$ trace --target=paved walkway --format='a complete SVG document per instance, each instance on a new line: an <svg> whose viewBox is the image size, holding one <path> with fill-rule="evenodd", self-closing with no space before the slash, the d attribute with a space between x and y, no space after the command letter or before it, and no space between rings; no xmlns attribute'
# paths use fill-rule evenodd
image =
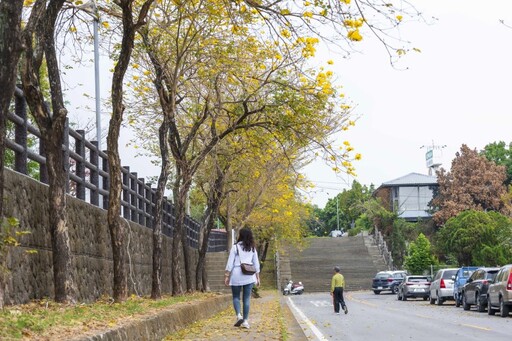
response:
<svg viewBox="0 0 512 341"><path fill-rule="evenodd" d="M241 340L287 340L294 341L307 340L301 328L294 318L292 314L284 300L278 292L274 291L261 291L261 298L251 298L251 308L249 320L251 326L250 330L233 326L235 319L232 307L222 312L207 320L198 321L189 327L174 334L169 336L166 340L174 340L201 341L205 340L218 341Z"/></svg>

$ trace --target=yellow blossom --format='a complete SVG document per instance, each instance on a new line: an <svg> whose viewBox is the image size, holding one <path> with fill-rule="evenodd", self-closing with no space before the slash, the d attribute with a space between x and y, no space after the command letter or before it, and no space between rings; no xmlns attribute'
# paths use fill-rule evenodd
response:
<svg viewBox="0 0 512 341"><path fill-rule="evenodd" d="M108 22L107 21L103 21L105 22L102 22L102 26L107 29L110 27Z"/></svg>
<svg viewBox="0 0 512 341"><path fill-rule="evenodd" d="M303 16L307 18L311 18L313 17L313 13L309 11L307 11L303 13Z"/></svg>
<svg viewBox="0 0 512 341"><path fill-rule="evenodd" d="M343 143L345 146L350 146L350 142L345 140Z"/></svg>
<svg viewBox="0 0 512 341"><path fill-rule="evenodd" d="M355 160L361 160L362 156L360 153L357 153L355 156Z"/></svg>
<svg viewBox="0 0 512 341"><path fill-rule="evenodd" d="M403 17L402 15L397 15L396 18L399 22L402 21Z"/></svg>
<svg viewBox="0 0 512 341"><path fill-rule="evenodd" d="M333 60L328 60L327 63L329 65L333 65Z"/></svg>
<svg viewBox="0 0 512 341"><path fill-rule="evenodd" d="M340 0L340 2L344 2L346 4L350 4L351 0Z"/></svg>
<svg viewBox="0 0 512 341"><path fill-rule="evenodd" d="M75 26L71 26L70 28L70 32L75 33L77 30Z"/></svg>
<svg viewBox="0 0 512 341"><path fill-rule="evenodd" d="M350 30L347 35L348 38L353 41L361 41L362 39L362 37L358 29L354 30Z"/></svg>

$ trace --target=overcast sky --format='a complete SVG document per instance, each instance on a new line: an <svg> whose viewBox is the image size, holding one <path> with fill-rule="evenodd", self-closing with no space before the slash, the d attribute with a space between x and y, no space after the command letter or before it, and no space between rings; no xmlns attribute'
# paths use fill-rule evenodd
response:
<svg viewBox="0 0 512 341"><path fill-rule="evenodd" d="M406 71L397 70L391 67L385 52L377 43L367 41L361 44L362 53L355 55L349 60L334 57L336 62L334 70L347 95L357 104L354 114L359 117L356 127L340 136L339 141L348 140L364 158L355 164L357 176L356 180L363 184L379 185L412 172L427 174L425 159L426 148L419 148L426 145L447 146L437 151L445 168L449 170L452 160L462 144L466 144L471 148L482 149L486 144L496 141L511 142L512 58L512 29L500 24L500 18L512 26L512 0L418 0L413 2L423 12L425 18L436 17L432 24L418 23L404 23L402 33L422 53L410 53L403 58L398 66ZM323 209L328 198L332 198L344 188L349 188L353 179L346 176L335 176L329 168L318 162L307 168L308 177L317 187L307 194L313 202Z"/></svg>
<svg viewBox="0 0 512 341"><path fill-rule="evenodd" d="M339 143L347 139L364 158L355 164L358 182L368 185L372 183L378 187L382 183L413 172L427 174L425 159L426 148L419 148L427 145L447 146L441 149L443 166L448 169L455 154L464 142L471 148L482 149L486 144L496 141L511 142L512 56L512 29L500 23L500 18L512 26L512 0L412 0L431 24L404 21L401 33L403 37L413 42L412 46L419 48L421 53L412 52L406 55L397 66L401 71L390 66L389 59L383 47L367 36L357 47L362 51L346 60L335 54L319 53L318 60L324 65L329 58L335 61L333 68L339 84L343 86L346 94L356 106L353 114L359 118L355 127L339 136ZM307 176L317 186L306 194L312 202L323 208L327 200L346 188L350 188L353 178L338 176L319 161L306 168ZM84 110L82 93L94 94L94 73L92 68L83 67L68 71L67 81L78 79L83 85L68 93L72 120L79 117L81 127L88 117L94 121L94 110ZM143 177L158 175L158 169L142 158L135 159L136 152L123 147L129 136L129 132L123 131L121 144L122 162ZM101 85L102 100L108 99L111 74L107 71L113 65L102 56ZM107 128L109 114L104 112L102 119L103 130ZM93 97L87 102L94 109Z"/></svg>

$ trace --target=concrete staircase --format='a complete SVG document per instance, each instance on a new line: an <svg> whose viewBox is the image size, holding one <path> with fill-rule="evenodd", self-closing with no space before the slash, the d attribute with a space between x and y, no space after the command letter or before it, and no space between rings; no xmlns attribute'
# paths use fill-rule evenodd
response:
<svg viewBox="0 0 512 341"><path fill-rule="evenodd" d="M377 271L388 269L381 258L380 262L377 255L372 251L372 256L364 240L368 238L360 235L353 237L331 238L312 238L308 240L308 246L302 251L292 248L284 254L280 255L280 280L284 283L287 278L291 278L295 281L300 281L304 284L306 292L329 292L330 284L334 266L339 266L346 282L346 290L370 290L372 279Z"/></svg>
<svg viewBox="0 0 512 341"><path fill-rule="evenodd" d="M206 258L206 268L209 269L208 274L208 281L211 291L226 292L230 292L230 288L224 285L224 271L227 261L229 254L226 250L222 252L208 252Z"/></svg>

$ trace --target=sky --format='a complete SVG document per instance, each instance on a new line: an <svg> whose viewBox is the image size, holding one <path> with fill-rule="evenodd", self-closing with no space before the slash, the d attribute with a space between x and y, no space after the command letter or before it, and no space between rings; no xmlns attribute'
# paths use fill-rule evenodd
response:
<svg viewBox="0 0 512 341"><path fill-rule="evenodd" d="M322 162L316 162L306 168L306 174L316 187L305 195L322 209L328 200L344 189L349 189L354 179L363 184L379 186L383 183L414 172L428 175L425 157L428 146L434 146L443 168L449 170L455 154L463 144L481 150L486 144L498 141L512 142L511 130L512 68L512 29L500 23L500 19L512 26L512 1L502 0L475 1L471 0L418 0L413 2L429 23L404 23L401 32L416 47L420 49L420 53L411 52L401 59L396 68L390 66L389 60L383 47L374 41L363 41L360 47L361 52L347 60L333 54L326 53L325 58L335 59L334 70L347 95L355 105L353 115L358 118L356 126L336 137L338 141L348 140L358 153L362 154L362 160L355 163L357 177L337 176Z"/></svg>
<svg viewBox="0 0 512 341"><path fill-rule="evenodd" d="M334 62L332 69L339 84L343 86L346 95L354 105L353 115L357 119L356 126L335 137L339 144L348 139L357 153L362 153L362 160L355 162L357 178L336 174L320 160L305 168L305 173L315 187L303 195L322 209L328 199L349 188L354 179L365 185L373 184L377 187L384 182L398 178L412 172L427 174L425 155L428 146L437 146L436 152L444 168L449 170L452 160L462 144L481 150L486 144L498 141L511 142L512 56L512 27L505 26L500 20L512 26L512 0L413 0L412 2L422 13L427 22L402 22L401 36L412 42L411 46L420 49L421 53L411 52L405 55L395 67L391 66L386 52L381 44L367 36L357 46L359 52L346 59L327 48L320 49L316 59L324 64L331 58ZM94 121L94 113L84 108L83 100L93 109L94 101L83 97L83 93L94 94L94 69L83 66L67 72L68 86L78 79L81 85L75 86L69 91L71 118L85 123L88 119ZM139 177L155 176L160 172L133 149L124 147L130 137L130 131L124 130L121 135L120 147L122 164L131 166L131 171L138 172ZM102 100L108 99L111 64L102 55L101 86ZM104 132L108 125L108 113L102 113L102 123Z"/></svg>

